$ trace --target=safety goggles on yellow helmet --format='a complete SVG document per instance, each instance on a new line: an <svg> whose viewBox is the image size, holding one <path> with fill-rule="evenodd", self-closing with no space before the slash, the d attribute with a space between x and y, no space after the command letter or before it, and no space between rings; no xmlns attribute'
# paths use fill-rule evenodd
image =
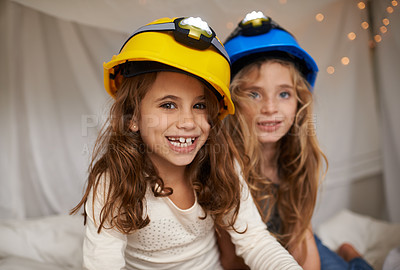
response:
<svg viewBox="0 0 400 270"><path fill-rule="evenodd" d="M122 77L129 77L149 72L164 71L173 71L187 73L203 81L214 93L221 104L220 117L222 119L228 114L234 114L234 106L230 96L229 88L230 76L230 66L229 57L220 41L216 36L214 31L203 21L199 18L188 17L190 18L162 18L140 28L131 35L122 47L118 55L114 55L111 61L103 64L104 70L104 81L107 92L114 97L119 87Z"/></svg>

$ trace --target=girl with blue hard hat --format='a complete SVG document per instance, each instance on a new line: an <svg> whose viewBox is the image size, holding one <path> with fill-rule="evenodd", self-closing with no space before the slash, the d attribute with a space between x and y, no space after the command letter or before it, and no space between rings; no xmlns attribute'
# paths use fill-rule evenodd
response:
<svg viewBox="0 0 400 270"><path fill-rule="evenodd" d="M231 94L236 110L235 115L228 117L227 124L236 146L242 154L242 160L245 165L244 173L259 210L269 229L304 269L346 269L352 265L324 246L317 237L314 237L311 222L324 163L327 168L327 160L319 146L315 129L315 118L312 112L313 97L312 93L318 71L317 65L313 58L299 45L294 36L261 12L251 12L245 17L227 39L224 45L231 60ZM230 248L225 234L219 240L221 248L221 259L226 268L241 261L236 257ZM355 264L369 266L364 260L357 258Z"/></svg>

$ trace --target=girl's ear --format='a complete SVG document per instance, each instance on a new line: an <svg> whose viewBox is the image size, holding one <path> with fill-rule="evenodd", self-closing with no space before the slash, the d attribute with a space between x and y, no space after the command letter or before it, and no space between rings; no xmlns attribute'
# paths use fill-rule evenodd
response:
<svg viewBox="0 0 400 270"><path fill-rule="evenodd" d="M134 132L138 132L139 131L139 127L137 121L135 120L131 120L130 130Z"/></svg>

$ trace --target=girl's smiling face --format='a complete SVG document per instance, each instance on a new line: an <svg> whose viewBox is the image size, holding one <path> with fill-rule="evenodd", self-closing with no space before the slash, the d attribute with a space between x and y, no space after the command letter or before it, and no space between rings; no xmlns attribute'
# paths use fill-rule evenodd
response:
<svg viewBox="0 0 400 270"><path fill-rule="evenodd" d="M243 87L247 97L246 101L241 104L243 114L248 123L251 123L252 132L256 133L260 144L273 144L280 140L289 130L294 121L297 109L297 98L289 68L279 63L273 62L267 62L262 64L259 70L253 69L247 76L247 82Z"/></svg>
<svg viewBox="0 0 400 270"><path fill-rule="evenodd" d="M204 92L207 91L204 85L197 79L188 75L174 72L159 72L154 83L141 102L140 107L140 119L130 127L134 131L139 130L146 147L149 157L158 169L180 166L185 166L191 163L200 149L205 143L208 137L210 130L210 125L208 121L208 112L206 106L206 101Z"/></svg>

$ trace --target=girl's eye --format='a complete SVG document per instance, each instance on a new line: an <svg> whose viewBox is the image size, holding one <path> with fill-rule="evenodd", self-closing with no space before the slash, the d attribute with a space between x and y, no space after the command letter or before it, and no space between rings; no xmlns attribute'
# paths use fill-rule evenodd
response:
<svg viewBox="0 0 400 270"><path fill-rule="evenodd" d="M290 97L290 96L289 92L281 92L279 95L280 97L286 99Z"/></svg>
<svg viewBox="0 0 400 270"><path fill-rule="evenodd" d="M172 102L166 102L168 103L161 104L160 107L166 109L175 109L176 107L176 105Z"/></svg>
<svg viewBox="0 0 400 270"><path fill-rule="evenodd" d="M198 103L196 104L195 104L193 108L202 110L206 109L206 104L204 103Z"/></svg>
<svg viewBox="0 0 400 270"><path fill-rule="evenodd" d="M252 91L250 92L249 92L248 96L253 99L257 99L260 98L260 94L257 92Z"/></svg>

